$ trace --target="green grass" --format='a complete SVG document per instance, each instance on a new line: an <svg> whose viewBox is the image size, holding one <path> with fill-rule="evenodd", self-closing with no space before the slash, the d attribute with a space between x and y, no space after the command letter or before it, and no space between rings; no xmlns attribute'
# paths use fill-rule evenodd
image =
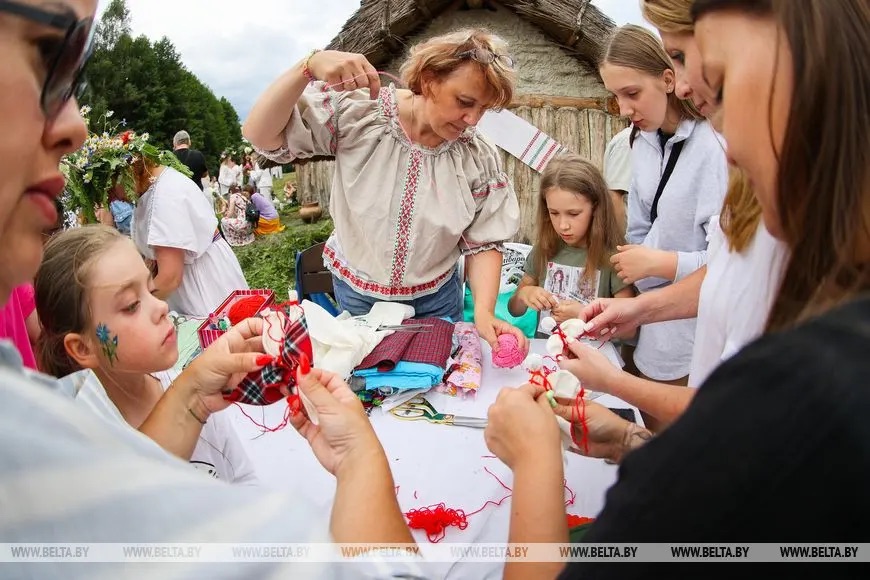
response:
<svg viewBox="0 0 870 580"><path fill-rule="evenodd" d="M332 219L324 218L312 224L304 223L298 216L299 205L292 207L286 206L279 209L281 223L285 226L285 230L277 234L266 236L258 236L254 242L246 246L233 248L250 287L260 289L270 289L274 291L278 301L287 300L288 289L295 286L295 253L320 242L325 241L333 230ZM295 173L290 173L274 181L273 194L283 199L283 187L287 180L295 180Z"/></svg>

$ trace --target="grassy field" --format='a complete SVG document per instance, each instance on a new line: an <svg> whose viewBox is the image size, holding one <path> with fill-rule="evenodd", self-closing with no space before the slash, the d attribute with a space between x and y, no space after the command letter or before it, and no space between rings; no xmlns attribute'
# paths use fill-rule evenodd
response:
<svg viewBox="0 0 870 580"><path fill-rule="evenodd" d="M334 228L331 219L323 218L314 224L306 224L298 216L299 206L286 205L278 209L281 221L285 228L281 233L257 238L254 242L246 246L233 248L251 288L270 289L275 292L277 301L287 300L287 290L295 285L295 253L326 240ZM295 173L288 173L283 178L275 180L273 188L274 195L283 200L283 188L286 181L295 181Z"/></svg>

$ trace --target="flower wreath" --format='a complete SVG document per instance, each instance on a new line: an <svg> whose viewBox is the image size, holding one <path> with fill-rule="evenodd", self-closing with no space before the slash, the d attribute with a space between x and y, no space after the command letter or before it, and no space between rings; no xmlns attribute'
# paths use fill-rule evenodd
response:
<svg viewBox="0 0 870 580"><path fill-rule="evenodd" d="M133 163L141 157L159 165L171 167L189 177L193 174L171 151L159 149L149 142L149 134L128 130L118 133L118 124L108 128L107 123L113 112L109 111L101 118L105 129L99 134L89 130L89 135L81 148L62 158L61 167L67 182L64 200L67 209L74 212L81 211L91 223L96 221L95 207L107 207L111 190L117 183L122 186L128 200L134 201L136 197ZM84 105L79 112L90 127L89 117L90 107Z"/></svg>

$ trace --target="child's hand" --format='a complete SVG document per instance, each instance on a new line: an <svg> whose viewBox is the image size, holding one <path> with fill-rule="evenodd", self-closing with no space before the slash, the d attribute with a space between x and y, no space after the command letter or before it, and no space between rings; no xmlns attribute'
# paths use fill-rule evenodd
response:
<svg viewBox="0 0 870 580"><path fill-rule="evenodd" d="M558 303L557 298L546 290L538 286L526 286L519 289L517 295L521 302L528 308L538 311L546 310L554 308Z"/></svg>
<svg viewBox="0 0 870 580"><path fill-rule="evenodd" d="M552 310L552 315L555 321L560 324L566 320L577 318L582 318L582 313L584 306L582 303L572 300L566 300L558 303Z"/></svg>
<svg viewBox="0 0 870 580"><path fill-rule="evenodd" d="M655 276L670 279L674 277L676 269L676 256L674 252L669 252L638 245L630 245L617 246L618 252L611 257L611 261L617 274L624 283L631 284L648 277Z"/></svg>

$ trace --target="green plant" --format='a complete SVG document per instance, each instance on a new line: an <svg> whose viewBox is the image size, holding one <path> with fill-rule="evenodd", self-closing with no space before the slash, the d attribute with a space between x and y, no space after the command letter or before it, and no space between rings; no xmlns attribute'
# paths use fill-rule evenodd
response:
<svg viewBox="0 0 870 580"><path fill-rule="evenodd" d="M298 208L282 208L279 212L282 223L287 227L280 233L258 238L255 242L247 246L233 248L248 282L250 288L270 289L274 291L278 300L286 300L288 289L295 286L295 253L326 240L334 229L331 219L325 219L313 224L305 224L298 218Z"/></svg>

